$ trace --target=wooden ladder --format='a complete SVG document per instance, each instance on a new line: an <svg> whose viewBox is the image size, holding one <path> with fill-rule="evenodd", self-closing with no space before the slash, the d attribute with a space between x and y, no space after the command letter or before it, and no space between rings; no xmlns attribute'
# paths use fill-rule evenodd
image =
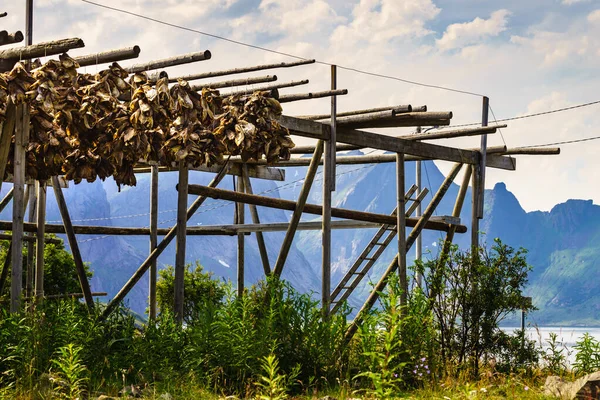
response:
<svg viewBox="0 0 600 400"><path fill-rule="evenodd" d="M367 274L376 261L381 255L397 234L396 225L383 224L379 229L357 259L344 276L331 294L331 313L335 313ZM412 202L406 213L407 218L411 215L428 193L428 188L423 189L416 198L410 198L417 190L417 185L412 185L405 195L405 202L411 201ZM394 209L391 215L396 215L397 209ZM374 248L375 250L371 255Z"/></svg>

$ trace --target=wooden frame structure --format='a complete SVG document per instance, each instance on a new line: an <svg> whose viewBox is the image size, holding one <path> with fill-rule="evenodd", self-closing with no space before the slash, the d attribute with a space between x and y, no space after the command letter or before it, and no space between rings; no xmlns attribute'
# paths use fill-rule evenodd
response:
<svg viewBox="0 0 600 400"><path fill-rule="evenodd" d="M182 163L176 168L170 165L139 165L136 173L151 173L150 208L150 228L79 226L72 224L58 177L53 177L50 182L36 182L25 190L25 148L29 131L29 115L26 107L9 104L4 124L0 126L0 176L4 175L11 136L15 137L13 189L0 202L0 211L13 199L13 221L0 221L0 230L11 231L11 250L0 275L0 286L12 263L11 311L17 311L21 305L22 293L21 283L22 247L24 242L36 244L36 257L28 260L27 279L37 300L43 300L43 251L45 233L66 233L74 257L83 297L90 310L94 307L93 295L86 277L76 238L76 234L145 235L149 237L149 255L102 312L106 318L113 311L149 269L150 273L149 303L150 319L156 318L156 301L157 257L176 238L175 281L175 314L182 322L184 293L183 282L187 235L236 235L238 242L237 287L240 294L244 291L244 243L246 234L255 233L265 275L281 276L297 230L322 230L322 304L324 316L337 310L396 236L397 254L381 277L347 332L348 339L352 336L366 311L373 306L391 274L398 271L404 292L402 301L406 302L408 283L406 268L406 253L424 229L446 231L446 252L455 234L468 231L459 218L469 182L473 186L471 238L473 247L478 245L478 221L482 217L486 167L516 170L514 154L558 154L560 149L527 149L487 148L487 135L507 125L487 126L488 98L483 98L481 127L439 130L429 134L391 136L363 130L373 128L440 126L451 124L452 112L429 112L426 106L399 105L338 113L336 96L348 94L347 90L338 88L336 66L331 67L331 88L327 91L283 95L278 98L285 102L331 97L330 113L298 117L281 116L279 122L295 136L318 140L315 146L298 146L293 154L313 154L311 158L296 157L270 165L263 160L249 162L233 157L222 166L199 168L216 174L208 186L188 185L189 166ZM336 164L396 163L397 207L388 215L332 207L332 193L335 189ZM379 228L378 232L343 279L331 290L331 229ZM422 204L428 189L414 186L405 191L405 163L418 160L440 160L456 163L444 182L419 216L412 217L413 211ZM284 167L309 166L297 201L293 202L253 194L250 177L280 181L285 179ZM158 182L161 171L177 170L179 174L177 209L177 223L170 229L158 229ZM236 202L235 225L187 227L187 222L209 197ZM0 70L7 69L20 59L59 54L74 48L83 47L83 41L76 38L0 51ZM211 52L205 51L132 66L128 72L156 71L156 76L167 76L161 68L211 59ZM293 62L263 65L189 75L182 78L193 80L280 68L289 68L312 64L315 60L301 60ZM141 53L138 46L75 58L84 65L99 64L135 58ZM465 172L452 216L433 217L434 212L461 169ZM276 224L262 224L257 209L257 205L294 211L290 221ZM474 150L429 143L428 140L480 135L482 145ZM276 263L270 266L263 232L286 231ZM50 184L56 196L63 224L54 225L45 223L46 189ZM321 206L307 202L319 164L323 164L323 201ZM274 74L261 78L248 78L198 85L198 89L205 87L234 87L251 82L271 82L277 79ZM357 156L336 155L338 151L352 150L365 148L387 151L393 154ZM227 174L237 176L235 191L217 189L218 185ZM322 215L321 222L299 222L303 213ZM23 220L28 197L37 210L30 209L29 223ZM252 224L245 224L244 204L249 205ZM267 88L277 91L296 83ZM187 207L189 195L197 196L192 205ZM25 232L34 233L35 237L25 236ZM406 228L412 228L407 237ZM332 221L332 217L345 219Z"/></svg>

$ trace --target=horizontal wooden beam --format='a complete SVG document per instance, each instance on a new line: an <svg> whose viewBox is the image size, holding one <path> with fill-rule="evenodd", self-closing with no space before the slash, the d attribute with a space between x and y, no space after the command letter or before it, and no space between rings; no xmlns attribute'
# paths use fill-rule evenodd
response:
<svg viewBox="0 0 600 400"><path fill-rule="evenodd" d="M450 112L417 112L395 113L394 110L388 110L375 113L356 115L337 118L336 121L339 128L359 129L366 128L410 127L417 126L428 126L449 125L453 114ZM324 123L329 122L325 120L319 120Z"/></svg>
<svg viewBox="0 0 600 400"><path fill-rule="evenodd" d="M407 112L412 112L413 110L412 105L399 105L395 106L390 106L382 107L367 109L356 110L336 113L336 117L343 117L363 114L367 114L384 111L390 110L394 110L398 113ZM297 116L296 118L306 119L313 120L330 119L332 114L318 114L316 115L305 115ZM426 111L426 105L425 109L420 111Z"/></svg>
<svg viewBox="0 0 600 400"><path fill-rule="evenodd" d="M44 239L45 243L54 244L59 244L64 242L60 239L56 238L46 238ZM0 233L0 240L12 240L12 235L10 234L6 234ZM34 242L37 240L35 236L23 236L23 240L30 242Z"/></svg>
<svg viewBox="0 0 600 400"><path fill-rule="evenodd" d="M74 57L74 60L82 67L122 61L131 59L138 58L141 51L139 46L135 45L135 46L114 50L85 55L83 56Z"/></svg>
<svg viewBox="0 0 600 400"><path fill-rule="evenodd" d="M4 12L0 13L0 18L6 17L8 15L7 12Z"/></svg>
<svg viewBox="0 0 600 400"><path fill-rule="evenodd" d="M211 52L208 50L199 52L191 53L149 62L141 64L136 64L124 69L130 73L135 73L152 70L165 68L180 65L192 63L211 59Z"/></svg>
<svg viewBox="0 0 600 400"><path fill-rule="evenodd" d="M289 129L291 134L321 140L330 140L330 126L326 124L283 115L278 118L279 123Z"/></svg>
<svg viewBox="0 0 600 400"><path fill-rule="evenodd" d="M330 97L340 95L344 95L348 94L348 89L339 89L337 90L331 90L319 92L315 92L292 94L284 95L280 96L279 101L281 103L285 103L303 100L306 100L319 98Z"/></svg>
<svg viewBox="0 0 600 400"><path fill-rule="evenodd" d="M291 211L295 210L297 203L293 201L278 199L214 188L211 188L199 185L189 185L188 189L188 193L210 197L216 199L220 199L254 205L282 209ZM367 212L337 208L331 208L331 217L378 223L381 224L396 225L396 217L392 215L379 214ZM304 207L304 212L309 214L322 215L322 205L306 204ZM447 224L439 222L429 222L425 229L444 231L448 231L449 227ZM409 227L415 226L419 218L407 218L406 224ZM457 226L457 232L466 233L466 226Z"/></svg>
<svg viewBox="0 0 600 400"><path fill-rule="evenodd" d="M260 179L276 181L285 181L285 170L279 168L256 165L248 165L248 171L249 177ZM213 172L218 173L221 169L223 165L213 165L209 167L205 166L195 167L191 167L188 169L192 170L206 172ZM232 166L227 174L237 176L242 176L242 169L239 163ZM134 169L134 173L151 173L151 166L139 166ZM177 171L179 167L159 167L159 172Z"/></svg>
<svg viewBox="0 0 600 400"><path fill-rule="evenodd" d="M22 32L21 31L17 31L13 33L9 33L6 31L0 31L0 46L22 42L24 40L24 36Z"/></svg>
<svg viewBox="0 0 600 400"><path fill-rule="evenodd" d="M221 93L221 96L227 96L252 93L258 91L269 91L274 89L278 89L298 86L308 84L310 80L306 79L307 80L294 81L278 83L256 87L251 87L246 90L242 90L225 93Z"/></svg>
<svg viewBox="0 0 600 400"><path fill-rule="evenodd" d="M501 149L488 150L487 153L490 154L515 155L559 155L561 151L559 147L542 147L536 148L520 147L515 148Z"/></svg>
<svg viewBox="0 0 600 400"><path fill-rule="evenodd" d="M252 72L263 70L282 68L286 68L315 63L314 59L309 60L301 60L290 62L285 62L269 64L223 70L192 74L169 78L169 83L174 83L181 79L188 81L223 76Z"/></svg>
<svg viewBox="0 0 600 400"><path fill-rule="evenodd" d="M82 39L76 38L68 38L70 39L65 39L48 42L43 42L29 46L12 48L0 51L0 71L7 71L13 68L13 67L18 61L55 55L64 53L72 49L85 47L85 45Z"/></svg>
<svg viewBox="0 0 600 400"><path fill-rule="evenodd" d="M199 91L205 88L217 89L221 88L225 88L239 86L250 85L259 83L272 82L277 80L277 75L266 75L268 76L257 77L253 77L216 82L214 82L198 85L194 85L190 88L195 91Z"/></svg>

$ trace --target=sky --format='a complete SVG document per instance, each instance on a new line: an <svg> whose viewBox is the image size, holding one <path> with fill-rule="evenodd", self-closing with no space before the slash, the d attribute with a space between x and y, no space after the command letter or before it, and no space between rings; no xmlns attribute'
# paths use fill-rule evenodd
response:
<svg viewBox="0 0 600 400"><path fill-rule="evenodd" d="M101 3L197 30L303 57L415 81L458 89L488 96L495 117L502 119L600 100L600 0L340 0L93 0ZM143 49L138 60L122 62L122 66L207 49L212 52L212 60L168 69L170 76L292 60L288 57L242 46L94 6L79 0L34 0L34 43L76 36L83 39L87 47L69 52L74 56L138 45ZM518 156L516 171L487 170L486 187L491 189L500 180L516 195L524 209L548 211L555 205L572 198L589 199L600 205L600 188L595 174L600 172L600 140L564 146L560 156ZM481 97L419 86L338 69L338 88L348 88L348 95L338 97L338 111L404 104L427 105L430 111L453 111L452 125L481 121ZM488 146L503 145L514 147L576 139L600 135L600 104L570 111L509 122L508 128L488 137ZM330 67L314 64L295 68L255 72L244 76L278 75L278 82L309 79L309 85L281 90L281 94L325 90L330 86ZM10 14L0 20L0 29L24 31L25 9L23 1L3 1L0 10ZM320 99L283 105L287 115L329 113L330 99ZM479 147L479 137L435 141L442 146ZM385 129L377 132L392 135L410 133L412 129ZM443 173L450 170L450 163L437 162ZM85 67L86 72L94 72L100 67ZM297 144L307 144L306 140L299 138Z"/></svg>

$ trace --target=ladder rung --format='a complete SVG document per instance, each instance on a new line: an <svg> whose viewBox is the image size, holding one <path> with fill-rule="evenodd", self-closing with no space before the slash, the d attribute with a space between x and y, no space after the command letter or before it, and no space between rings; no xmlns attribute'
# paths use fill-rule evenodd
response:
<svg viewBox="0 0 600 400"><path fill-rule="evenodd" d="M352 289L352 286L348 286L350 287L342 287L341 289L347 290L348 289Z"/></svg>
<svg viewBox="0 0 600 400"><path fill-rule="evenodd" d="M376 242L372 244L376 245L380 245L378 246L386 245L384 244L386 243Z"/></svg>
<svg viewBox="0 0 600 400"><path fill-rule="evenodd" d="M372 258L364 257L366 258L361 259L364 260L366 260L371 261L376 259Z"/></svg>
<svg viewBox="0 0 600 400"><path fill-rule="evenodd" d="M352 275L365 275L365 272L353 272Z"/></svg>

